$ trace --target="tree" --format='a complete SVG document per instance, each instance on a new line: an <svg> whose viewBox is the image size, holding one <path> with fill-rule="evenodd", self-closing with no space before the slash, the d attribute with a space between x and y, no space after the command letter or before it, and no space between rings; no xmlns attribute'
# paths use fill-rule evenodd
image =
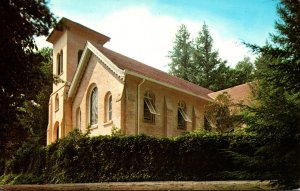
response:
<svg viewBox="0 0 300 191"><path fill-rule="evenodd" d="M194 72L193 76L197 77L193 82L197 84L212 90L217 90L224 89L224 86L219 83L226 81L220 78L224 77L222 76L227 76L229 69L226 65L226 61L222 61L219 57L217 51L213 49L213 40L208 30L208 26L204 23L201 30L198 34L198 36L195 40L194 46L194 50L192 55L193 65L195 67L193 71Z"/></svg>
<svg viewBox="0 0 300 191"><path fill-rule="evenodd" d="M20 108L20 112L17 117L20 122L21 126L29 132L28 135L30 137L31 141L37 144L44 145L46 144L46 139L48 119L48 114L49 98L52 91L53 74L52 73L52 49L48 48L44 48L36 53L36 57L39 58L39 72L42 77L39 83L38 91L36 95L33 100L26 100Z"/></svg>
<svg viewBox="0 0 300 191"><path fill-rule="evenodd" d="M190 34L185 26L186 25L181 25L179 30L177 31L175 40L173 50L169 52L169 56L171 59L171 63L169 63L170 70L170 74L204 87L216 91L228 88L237 85L245 83L253 80L253 74L255 69L253 65L250 61L250 58L246 57L238 63L235 69L233 69L226 65L226 62L219 58L219 52L213 49L213 39L210 34L208 27L204 22L201 30L195 40L190 40Z"/></svg>
<svg viewBox="0 0 300 191"><path fill-rule="evenodd" d="M187 30L187 29L185 25L181 25L179 30L177 31L176 36L174 43L173 50L169 52L169 53L168 57L171 59L171 63L169 63L170 70L169 72L170 74L178 77L188 81L191 81L192 75L191 77L191 72L193 69L191 60L192 44L191 40L190 39L190 34Z"/></svg>
<svg viewBox="0 0 300 191"><path fill-rule="evenodd" d="M236 128L241 126L241 124L239 118L240 109L239 104L233 102L230 95L226 92L217 96L214 102L210 103L205 106L205 110L204 115L208 122L211 128L210 130L216 131L220 133L225 133L233 131Z"/></svg>
<svg viewBox="0 0 300 191"><path fill-rule="evenodd" d="M19 144L26 136L27 133L20 124L17 117L25 100L32 100L38 92L38 88L39 82L42 77L41 73L40 73L36 55L33 53L36 49L34 38L37 36L48 35L49 29L55 25L55 19L46 4L46 0L28 0L24 1L20 0L3 0L0 4L0 24L2 28L0 31L0 96L0 143L1 147L0 149L1 157L9 157L9 154L14 146Z"/></svg>
<svg viewBox="0 0 300 191"><path fill-rule="evenodd" d="M277 33L271 35L272 43L268 43L261 47L254 45L249 45L252 49L260 54L259 59L256 64L257 70L257 99L259 102L259 106L250 109L250 114L248 117L249 130L257 135L261 146L257 148L255 159L258 163L262 163L261 173L265 175L264 179L276 179L275 183L287 188L298 188L300 177L300 88L300 10L300 1L288 0L281 0L277 8L278 13L281 19L276 22L275 26Z"/></svg>
<svg viewBox="0 0 300 191"><path fill-rule="evenodd" d="M251 62L249 57L244 57L244 59L243 60L238 62L233 71L231 77L231 85L233 86L246 83L246 82L250 82L254 80L254 76L255 70L254 64Z"/></svg>

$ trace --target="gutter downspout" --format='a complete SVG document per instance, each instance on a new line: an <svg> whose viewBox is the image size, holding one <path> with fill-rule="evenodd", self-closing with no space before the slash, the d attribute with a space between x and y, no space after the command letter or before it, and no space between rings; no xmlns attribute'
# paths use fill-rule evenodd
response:
<svg viewBox="0 0 300 191"><path fill-rule="evenodd" d="M60 137L62 138L66 136L66 117L65 113L66 107L66 98L65 94L66 94L64 91L63 98L63 102L64 100L63 107L63 114L64 128L63 126L64 130L64 135Z"/></svg>
<svg viewBox="0 0 300 191"><path fill-rule="evenodd" d="M137 135L139 135L140 131L140 89L141 85L145 82L145 78L143 78L142 83L141 81L138 85L137 92L137 100L138 98L137 103Z"/></svg>

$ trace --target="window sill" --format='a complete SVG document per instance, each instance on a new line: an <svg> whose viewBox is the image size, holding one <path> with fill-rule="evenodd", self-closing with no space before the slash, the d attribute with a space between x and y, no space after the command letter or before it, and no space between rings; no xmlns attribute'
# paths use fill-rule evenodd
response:
<svg viewBox="0 0 300 191"><path fill-rule="evenodd" d="M98 124L93 124L95 125L91 125L89 129L92 130L97 129L98 128Z"/></svg>
<svg viewBox="0 0 300 191"><path fill-rule="evenodd" d="M106 122L102 125L107 126L113 124L113 122L114 121L110 120Z"/></svg>
<svg viewBox="0 0 300 191"><path fill-rule="evenodd" d="M59 77L63 75L63 72L59 73L61 74L57 74L57 77Z"/></svg>
<svg viewBox="0 0 300 191"><path fill-rule="evenodd" d="M155 121L146 120L144 118L143 122L146 124L153 125L155 125Z"/></svg>
<svg viewBox="0 0 300 191"><path fill-rule="evenodd" d="M177 130L186 131L188 129L184 128L177 128Z"/></svg>

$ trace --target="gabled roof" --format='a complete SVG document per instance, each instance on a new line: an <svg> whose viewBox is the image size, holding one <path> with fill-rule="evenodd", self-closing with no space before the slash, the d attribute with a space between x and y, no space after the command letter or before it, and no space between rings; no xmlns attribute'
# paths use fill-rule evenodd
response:
<svg viewBox="0 0 300 191"><path fill-rule="evenodd" d="M121 79L123 80L125 75L127 74L145 78L145 79L159 84L194 96L199 97L205 100L212 101L212 99L207 95L213 91L197 85L176 77L170 75L164 72L147 65L118 53L106 48L102 46L96 46L89 42L87 42L81 59L71 84L68 96L73 97L77 90L79 83L91 54L92 53L103 62L107 67Z"/></svg>
<svg viewBox="0 0 300 191"><path fill-rule="evenodd" d="M252 88L251 83L246 83L244 84L238 85L233 87L222 90L208 94L208 96L212 98L212 99L216 99L217 96L223 93L227 92L230 96L230 97L234 103L238 103L242 102L244 104L248 105L251 103L252 95Z"/></svg>
<svg viewBox="0 0 300 191"><path fill-rule="evenodd" d="M200 96L204 98L210 99L209 95L207 94L214 92L210 90L192 83L177 77L169 75L169 74L157 69L142 63L133 59L116 52L113 51L104 47L99 47L98 45L97 49L101 52L110 60L121 69L134 72L138 74L142 75L146 77L151 78L157 81L165 83L171 86L173 86L178 88L195 94Z"/></svg>

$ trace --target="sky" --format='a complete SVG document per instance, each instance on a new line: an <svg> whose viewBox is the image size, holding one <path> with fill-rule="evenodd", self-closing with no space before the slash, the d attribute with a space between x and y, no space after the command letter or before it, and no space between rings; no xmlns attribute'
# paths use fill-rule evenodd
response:
<svg viewBox="0 0 300 191"><path fill-rule="evenodd" d="M218 51L220 59L227 60L228 65L233 67L246 56L250 57L253 62L256 57L251 52L242 42L252 43L262 45L268 40L270 33L275 33L274 26L275 20L278 20L276 9L277 0L49 0L49 7L52 12L58 19L65 17L86 26L111 38L110 42L104 45L108 48L149 65L156 68L167 72L170 61L168 54L172 49L176 34L181 24L185 24L193 39L197 37L198 33L201 29L204 22L208 25L210 33L214 41L213 45L214 49ZM45 37L37 38L37 43L39 47L52 45L46 42Z"/></svg>

